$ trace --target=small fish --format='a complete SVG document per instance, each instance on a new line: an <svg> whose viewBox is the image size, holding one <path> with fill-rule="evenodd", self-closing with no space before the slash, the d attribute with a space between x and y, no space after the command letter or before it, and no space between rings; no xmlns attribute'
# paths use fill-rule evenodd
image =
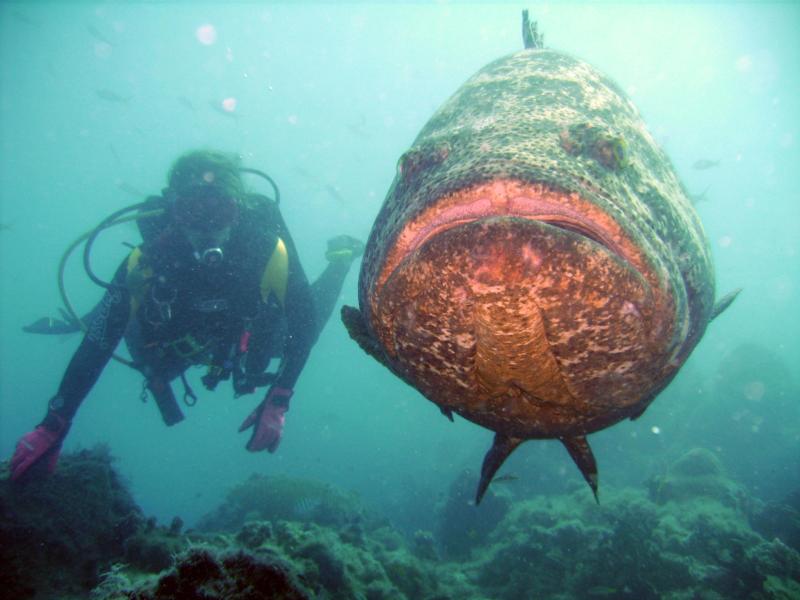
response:
<svg viewBox="0 0 800 600"><path fill-rule="evenodd" d="M0 232L7 231L11 231L12 229L12 225L5 223L0 223Z"/></svg>
<svg viewBox="0 0 800 600"><path fill-rule="evenodd" d="M178 100L181 105L189 110L193 111L197 111L193 103L185 96L181 96L177 98L179 99Z"/></svg>
<svg viewBox="0 0 800 600"><path fill-rule="evenodd" d="M111 90L105 89L96 90L96 95L100 98L104 100L109 102L120 103L126 103L130 101L133 97L132 95L128 96L123 96Z"/></svg>
<svg viewBox="0 0 800 600"><path fill-rule="evenodd" d="M122 191L129 194L137 197L142 198L147 195L134 186L122 180L115 180L115 186Z"/></svg>
<svg viewBox="0 0 800 600"><path fill-rule="evenodd" d="M334 198L339 204L345 205L346 203L344 199L341 195L336 187L330 184L325 184L324 188L332 198Z"/></svg>
<svg viewBox="0 0 800 600"><path fill-rule="evenodd" d="M357 121L350 123L345 125L348 130L354 135L361 138L368 138L369 136L365 128L366 124L366 118L364 114L359 114Z"/></svg>
<svg viewBox="0 0 800 600"><path fill-rule="evenodd" d="M121 160L119 155L116 149L112 143L109 143L108 146L110 151L116 162L121 164Z"/></svg>
<svg viewBox="0 0 800 600"><path fill-rule="evenodd" d="M492 481L492 483L509 483L517 481L519 477L513 474L506 474L496 477Z"/></svg>
<svg viewBox="0 0 800 600"><path fill-rule="evenodd" d="M711 186L707 186L702 192L698 193L690 193L689 197L693 205L696 205L702 202L708 201L707 193L710 187Z"/></svg>
<svg viewBox="0 0 800 600"><path fill-rule="evenodd" d="M322 504L321 498L301 498L295 505L292 510L294 516L299 519L310 519L315 515Z"/></svg>
<svg viewBox="0 0 800 600"><path fill-rule="evenodd" d="M693 163L692 167L696 170L706 170L715 167L719 166L720 162L719 160L703 159L699 159Z"/></svg>
<svg viewBox="0 0 800 600"><path fill-rule="evenodd" d="M111 46L115 45L111 41L97 30L94 26L90 24L91 25L87 25L87 30L91 36L101 42Z"/></svg>
<svg viewBox="0 0 800 600"><path fill-rule="evenodd" d="M208 105L216 112L227 117L234 119L238 119L238 114L233 110L226 108L222 101L217 101L211 100Z"/></svg>
<svg viewBox="0 0 800 600"><path fill-rule="evenodd" d="M38 20L31 17L27 14L17 10L12 10L10 14L16 20L27 25L34 26L38 27L42 25L42 22Z"/></svg>
<svg viewBox="0 0 800 600"><path fill-rule="evenodd" d="M619 593L619 589L607 586L596 586L587 590L587 595L594 597L606 597L617 596Z"/></svg>

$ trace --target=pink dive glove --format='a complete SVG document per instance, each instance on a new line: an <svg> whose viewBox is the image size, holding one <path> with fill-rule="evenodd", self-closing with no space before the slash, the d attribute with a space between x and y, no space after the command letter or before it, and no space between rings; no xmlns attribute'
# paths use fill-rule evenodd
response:
<svg viewBox="0 0 800 600"><path fill-rule="evenodd" d="M265 399L248 417L239 428L239 433L255 425L251 438L245 447L250 451L254 452L266 449L271 453L276 451L280 442L289 400L293 392L287 388L272 387Z"/></svg>
<svg viewBox="0 0 800 600"><path fill-rule="evenodd" d="M15 482L31 467L42 459L46 459L47 473L53 473L61 450L61 445L70 425L68 421L59 418L59 430L52 431L41 425L25 435L19 441L9 464L11 472L10 479Z"/></svg>

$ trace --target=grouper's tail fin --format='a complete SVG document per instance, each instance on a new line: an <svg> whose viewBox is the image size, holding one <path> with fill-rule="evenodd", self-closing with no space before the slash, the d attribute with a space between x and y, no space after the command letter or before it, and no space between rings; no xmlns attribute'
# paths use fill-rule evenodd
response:
<svg viewBox="0 0 800 600"><path fill-rule="evenodd" d="M512 437L496 432L493 444L485 456L481 470L481 476L476 495L475 505L480 503L496 473L508 457L525 439ZM599 505L598 488L598 471L596 461L590 446L585 436L559 438L565 447L591 489L596 501Z"/></svg>
<svg viewBox="0 0 800 600"><path fill-rule="evenodd" d="M476 495L475 504L479 505L489 486L494 476L500 467L508 457L524 440L520 438L510 437L500 433L496 433L493 444L489 451L485 455L481 470L481 475Z"/></svg>
<svg viewBox="0 0 800 600"><path fill-rule="evenodd" d="M579 437L559 438L578 467L593 493L595 500L599 505L598 488L598 471L595 458L587 440L585 436L577 436Z"/></svg>
<svg viewBox="0 0 800 600"><path fill-rule="evenodd" d="M529 14L527 9L522 10L522 31L524 48L528 49L532 48L541 49L544 47L543 41L544 35L538 31L538 23L535 21L531 22L529 19Z"/></svg>

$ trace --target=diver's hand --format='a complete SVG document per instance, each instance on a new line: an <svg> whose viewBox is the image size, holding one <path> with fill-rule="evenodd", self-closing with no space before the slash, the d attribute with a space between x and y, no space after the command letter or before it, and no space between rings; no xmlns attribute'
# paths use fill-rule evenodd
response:
<svg viewBox="0 0 800 600"><path fill-rule="evenodd" d="M342 234L327 241L326 259L330 262L344 264L348 266L357 258L363 254L365 247L363 242L351 236Z"/></svg>
<svg viewBox="0 0 800 600"><path fill-rule="evenodd" d="M47 473L53 473L60 453L62 443L71 424L67 421L59 418L59 427L55 432L42 425L38 426L32 431L23 436L18 442L9 466L11 472L10 479L15 482L22 476L35 464L42 460L46 460Z"/></svg>
<svg viewBox="0 0 800 600"><path fill-rule="evenodd" d="M248 417L239 428L239 433L254 426L252 435L246 447L249 451L254 452L266 449L271 453L275 452L280 442L289 401L293 392L289 389L277 387L272 387L264 400Z"/></svg>

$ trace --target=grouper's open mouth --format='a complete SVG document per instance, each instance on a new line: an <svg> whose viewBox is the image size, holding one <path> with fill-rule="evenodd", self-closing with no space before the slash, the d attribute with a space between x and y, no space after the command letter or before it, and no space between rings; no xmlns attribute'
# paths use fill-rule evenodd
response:
<svg viewBox="0 0 800 600"><path fill-rule="evenodd" d="M376 288L380 288L403 259L411 254L432 238L452 228L478 220L495 217L516 217L540 222L590 239L643 275L647 278L648 265L642 253L628 235L611 216L576 193L556 191L543 184L533 184L512 180L494 180L439 199L427 209L406 224L386 258L382 272L378 278Z"/></svg>

